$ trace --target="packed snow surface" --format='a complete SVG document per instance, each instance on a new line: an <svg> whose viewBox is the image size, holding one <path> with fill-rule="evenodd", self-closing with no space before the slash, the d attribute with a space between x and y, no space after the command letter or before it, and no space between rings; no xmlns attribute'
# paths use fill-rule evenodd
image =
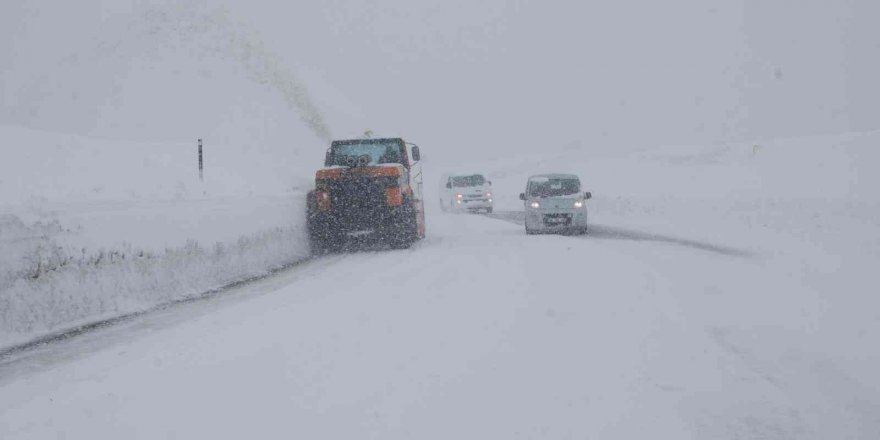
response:
<svg viewBox="0 0 880 440"><path fill-rule="evenodd" d="M500 158L484 164L460 164L492 179L498 217L440 214L436 193L427 195L428 238L407 251L365 250L323 257L208 300L188 303L60 343L6 355L0 362L0 437L179 438L576 438L875 439L880 431L880 306L874 281L880 257L880 202L876 194L877 132L700 147L672 147L625 154L595 146ZM588 202L593 231L585 237L527 236L517 221L523 208L517 197L529 175L541 172L575 172L595 197ZM425 163L426 184L458 165Z"/></svg>

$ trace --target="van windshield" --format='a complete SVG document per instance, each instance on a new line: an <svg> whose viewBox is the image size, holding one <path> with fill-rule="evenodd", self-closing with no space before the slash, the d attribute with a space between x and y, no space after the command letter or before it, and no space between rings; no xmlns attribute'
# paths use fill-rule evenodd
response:
<svg viewBox="0 0 880 440"><path fill-rule="evenodd" d="M468 176L456 176L451 178L453 188L454 187L468 187L481 186L485 184L485 178L481 175L472 175Z"/></svg>
<svg viewBox="0 0 880 440"><path fill-rule="evenodd" d="M528 193L531 197L551 197L571 195L576 194L580 192L580 183L578 179L564 178L542 178L533 180L529 182Z"/></svg>

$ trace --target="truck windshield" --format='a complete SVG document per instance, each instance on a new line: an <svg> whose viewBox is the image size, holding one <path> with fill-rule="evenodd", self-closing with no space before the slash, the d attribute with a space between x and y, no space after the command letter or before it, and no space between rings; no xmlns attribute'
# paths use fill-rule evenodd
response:
<svg viewBox="0 0 880 440"><path fill-rule="evenodd" d="M372 165L388 163L402 163L401 146L395 142L382 143L378 142L364 142L362 143L348 143L335 145L332 149L332 153L328 159L326 166L352 166L361 157L369 157L368 165Z"/></svg>
<svg viewBox="0 0 880 440"><path fill-rule="evenodd" d="M550 197L572 195L580 192L580 182L576 179L562 179L547 178L543 179L538 179L530 181L528 191L529 195L533 197Z"/></svg>
<svg viewBox="0 0 880 440"><path fill-rule="evenodd" d="M468 187L481 186L485 184L485 178L481 175L472 175L468 176L456 176L451 178L453 187Z"/></svg>

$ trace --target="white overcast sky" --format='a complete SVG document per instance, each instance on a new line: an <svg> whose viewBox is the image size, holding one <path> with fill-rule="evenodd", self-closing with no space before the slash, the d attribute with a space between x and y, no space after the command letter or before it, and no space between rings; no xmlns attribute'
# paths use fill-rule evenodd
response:
<svg viewBox="0 0 880 440"><path fill-rule="evenodd" d="M440 145L451 152L520 150L578 142L628 146L707 142L877 129L880 67L879 2L868 0L834 1L815 0L540 1L397 0L383 1L332 0L307 2L229 0L225 2L193 2L200 11L220 10L249 30L291 70L298 73L323 109L334 135L352 135L369 128ZM0 74L3 78L1 123L97 134L98 121L64 122L63 111L21 111L22 106L56 105L52 94L77 94L82 114L105 99L83 99L82 95L115 94L114 100L126 102L125 88L100 87L101 78L122 83L132 70L107 72L127 63L110 63L85 74L90 80L65 78L64 68L56 68L77 53L94 53L95 46L126 38L117 23L137 20L143 10L163 2L93 0L44 2L5 0L0 8ZM163 111L174 113L175 102L143 104L140 115ZM154 58L158 72L176 68L159 54ZM164 127L158 122L140 121L161 138ZM156 88L175 88L175 82L156 81ZM214 102L206 113L223 106Z"/></svg>

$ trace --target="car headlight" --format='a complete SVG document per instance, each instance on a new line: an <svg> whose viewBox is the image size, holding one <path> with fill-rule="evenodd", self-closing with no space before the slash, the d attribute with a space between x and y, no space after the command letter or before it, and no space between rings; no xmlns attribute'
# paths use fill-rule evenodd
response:
<svg viewBox="0 0 880 440"><path fill-rule="evenodd" d="M584 207L584 203L582 200L578 200L574 202L574 207L577 208L582 208Z"/></svg>
<svg viewBox="0 0 880 440"><path fill-rule="evenodd" d="M531 202L530 207L536 209L540 208L540 203L536 201L535 202Z"/></svg>
<svg viewBox="0 0 880 440"><path fill-rule="evenodd" d="M490 192L486 192L485 195L485 197L490 198L492 195L492 193Z"/></svg>
<svg viewBox="0 0 880 440"><path fill-rule="evenodd" d="M456 198L460 199L464 197L463 196L462 194L456 194Z"/></svg>

